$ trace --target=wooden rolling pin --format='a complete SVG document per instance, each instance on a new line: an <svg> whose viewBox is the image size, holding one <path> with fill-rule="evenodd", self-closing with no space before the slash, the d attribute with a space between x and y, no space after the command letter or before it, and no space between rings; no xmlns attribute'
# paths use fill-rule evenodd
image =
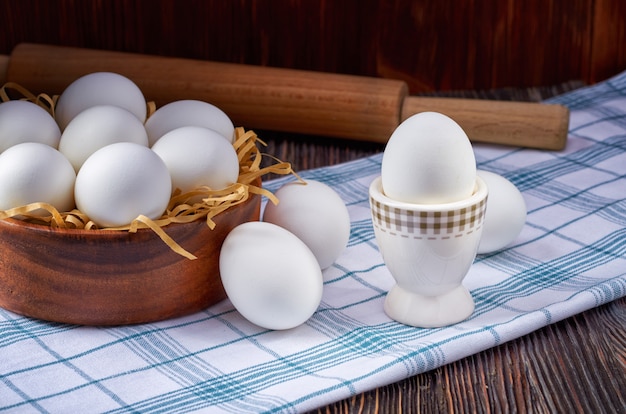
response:
<svg viewBox="0 0 626 414"><path fill-rule="evenodd" d="M59 94L74 80L83 75L98 71L113 71L130 78L141 88L147 100L155 102L158 107L175 100L196 99L210 102L225 111L236 125L252 129L290 132L385 143L399 123L411 115L424 111L436 111L448 115L460 124L472 141L553 150L562 150L567 139L569 112L565 106L536 103L447 98L410 97L405 82L396 80L237 64L224 63L118 52L23 43L15 47L10 56L0 58L0 77L5 73L2 84L8 81L15 82L35 93Z"/></svg>

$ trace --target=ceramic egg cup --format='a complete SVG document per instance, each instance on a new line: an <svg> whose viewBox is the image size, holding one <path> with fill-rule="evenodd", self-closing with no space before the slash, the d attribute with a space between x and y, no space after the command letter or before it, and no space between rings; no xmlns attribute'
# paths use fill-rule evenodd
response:
<svg viewBox="0 0 626 414"><path fill-rule="evenodd" d="M411 204L390 199L383 194L381 176L372 182L369 190L371 213L377 243L386 265L396 282L385 298L384 309L388 316L401 323L418 327L441 327L459 322L470 316L474 309L474 302L469 291L461 284L475 258L482 231L488 191L485 183L480 177L476 178L475 190L469 198L455 202L443 204Z"/></svg>

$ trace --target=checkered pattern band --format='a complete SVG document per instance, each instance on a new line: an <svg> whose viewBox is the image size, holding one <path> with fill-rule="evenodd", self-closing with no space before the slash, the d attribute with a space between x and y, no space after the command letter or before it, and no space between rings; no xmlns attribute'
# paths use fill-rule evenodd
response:
<svg viewBox="0 0 626 414"><path fill-rule="evenodd" d="M404 236L420 239L425 238L433 239L459 237L473 232L481 228L486 208L486 197L470 206L454 210L446 211L420 212L390 207L370 197L370 201L373 223L380 230L386 232L400 234Z"/></svg>

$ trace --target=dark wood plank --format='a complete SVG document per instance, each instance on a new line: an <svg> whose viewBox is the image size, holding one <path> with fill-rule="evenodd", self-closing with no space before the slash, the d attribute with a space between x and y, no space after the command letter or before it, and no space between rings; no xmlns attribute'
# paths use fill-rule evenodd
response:
<svg viewBox="0 0 626 414"><path fill-rule="evenodd" d="M586 79L590 82L600 81L613 75L614 68L619 67L623 67L626 60L626 31L624 22L626 19L626 2L622 1L602 0L594 0L593 19L593 24L594 28L591 43L591 52L590 61L594 62L588 67L589 73L581 77L581 79ZM621 19L615 19L615 16L621 16ZM621 45L620 47L612 47L616 44Z"/></svg>
<svg viewBox="0 0 626 414"><path fill-rule="evenodd" d="M45 43L210 60L402 79L408 83L412 93L437 90L480 89L550 85L574 79L597 82L626 69L626 3L621 0L441 0L398 0L394 1L358 0L331 1L317 0L243 0L239 1L207 0L141 0L78 1L68 0L6 0L0 2L0 54L8 54L18 42Z"/></svg>

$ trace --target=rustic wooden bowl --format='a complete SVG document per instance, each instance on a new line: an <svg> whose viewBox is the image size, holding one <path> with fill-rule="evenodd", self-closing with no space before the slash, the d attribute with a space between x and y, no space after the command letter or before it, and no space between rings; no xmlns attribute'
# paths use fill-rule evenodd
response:
<svg viewBox="0 0 626 414"><path fill-rule="evenodd" d="M134 233L123 231L57 229L13 219L0 220L0 307L24 315L49 321L87 325L120 325L152 322L185 315L204 309L226 297L219 274L219 253L225 237L238 224L259 219L261 196L252 195L246 202L232 207L215 217L216 227L211 231L204 220L183 224L171 224L163 229L182 247L197 256L197 260L189 260L174 252L150 229L142 229Z"/></svg>

